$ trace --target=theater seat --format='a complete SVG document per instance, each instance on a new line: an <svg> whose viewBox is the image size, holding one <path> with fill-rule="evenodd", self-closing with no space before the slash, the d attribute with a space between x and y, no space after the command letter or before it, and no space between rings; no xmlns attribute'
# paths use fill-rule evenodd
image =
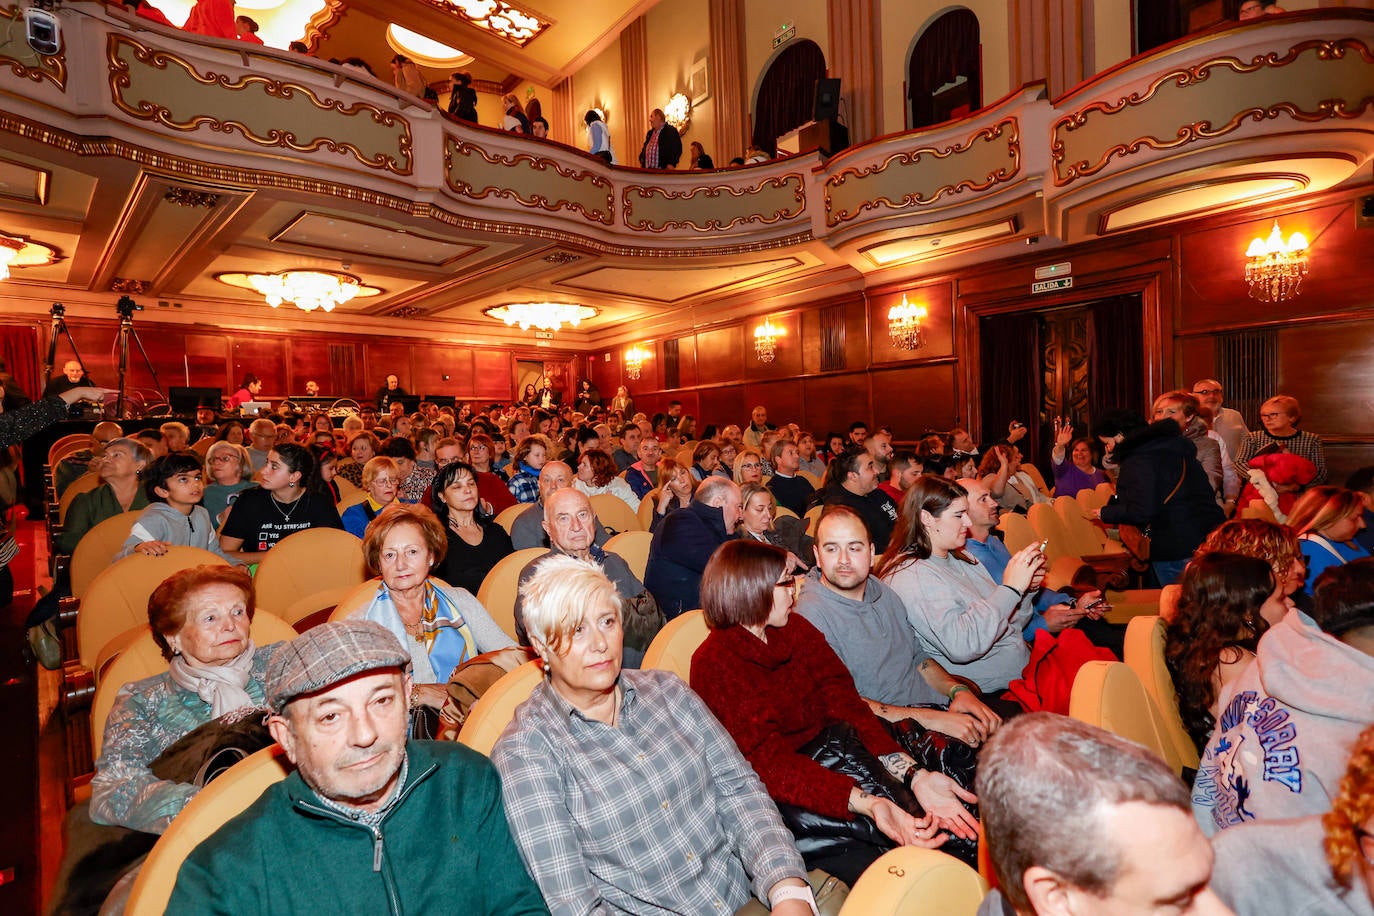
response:
<svg viewBox="0 0 1374 916"><path fill-rule="evenodd" d="M646 531L626 531L612 537L602 546L605 551L615 553L624 559L637 578L642 582L645 576L649 552L653 535Z"/></svg>
<svg viewBox="0 0 1374 916"><path fill-rule="evenodd" d="M63 524L71 504L79 494L92 491L101 485L102 481L98 474L94 472L86 472L71 483L63 492L59 499L58 512L58 521L59 525Z"/></svg>
<svg viewBox="0 0 1374 916"><path fill-rule="evenodd" d="M543 678L542 662L535 660L525 663L502 676L474 703L458 735L458 742L487 756L513 716L515 709L528 698Z"/></svg>
<svg viewBox="0 0 1374 916"><path fill-rule="evenodd" d="M495 518L495 522L505 529L510 535L515 519L520 515L532 504L526 503L518 503L501 511Z"/></svg>
<svg viewBox="0 0 1374 916"><path fill-rule="evenodd" d="M640 525L640 530L647 531L651 530L658 498L661 494L661 488L653 488L644 495L637 511L637 515Z"/></svg>
<svg viewBox="0 0 1374 916"><path fill-rule="evenodd" d="M355 587L366 579L362 542L347 531L331 528L312 528L294 533L283 539L264 555L254 576L258 607L286 618L286 611L302 598L321 592Z"/></svg>
<svg viewBox="0 0 1374 916"><path fill-rule="evenodd" d="M839 916L974 916L988 890L988 884L968 865L939 850L908 846L890 850L868 867L850 891Z"/></svg>
<svg viewBox="0 0 1374 916"><path fill-rule="evenodd" d="M675 673L684 681L689 681L692 656L705 639L709 632L702 610L693 610L684 612L666 624L655 636L646 650L641 666L645 669L656 669Z"/></svg>
<svg viewBox="0 0 1374 916"><path fill-rule="evenodd" d="M1181 774L1184 763L1170 738L1161 713L1139 678L1129 666L1120 662L1089 661L1080 668L1073 683L1070 700L1070 716L1142 745L1155 753L1176 772Z"/></svg>
<svg viewBox="0 0 1374 916"><path fill-rule="evenodd" d="M116 515L95 525L81 538L73 552L70 568L72 596L78 599L82 598L99 573L110 567L115 554L121 550L142 510L134 510Z"/></svg>
<svg viewBox="0 0 1374 916"><path fill-rule="evenodd" d="M477 599L501 628L512 637L516 639L515 620L515 606L518 590L518 581L521 570L531 561L547 554L548 550L544 548L524 548L504 557L488 572L479 589Z"/></svg>
<svg viewBox="0 0 1374 916"><path fill-rule="evenodd" d="M1135 617L1129 622L1124 644L1124 661L1137 675L1157 706L1166 729L1167 736L1172 743L1184 767L1197 769L1199 762L1198 752L1181 719L1175 686L1165 661L1166 623L1157 615Z"/></svg>
<svg viewBox="0 0 1374 916"><path fill-rule="evenodd" d="M610 493L604 493L590 496L589 500L596 517L602 525L618 533L645 530L636 511L631 509L625 501Z"/></svg>
<svg viewBox="0 0 1374 916"><path fill-rule="evenodd" d="M165 912L180 868L187 857L195 848L227 822L245 810L271 786L287 777L295 769L277 744L255 753L237 763L200 791L174 819L148 855L131 890L125 910L126 916L160 916Z"/></svg>

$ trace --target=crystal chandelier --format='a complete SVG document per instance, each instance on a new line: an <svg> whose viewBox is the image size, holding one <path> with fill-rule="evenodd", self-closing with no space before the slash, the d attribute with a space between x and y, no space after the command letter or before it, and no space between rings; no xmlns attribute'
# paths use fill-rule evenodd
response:
<svg viewBox="0 0 1374 916"><path fill-rule="evenodd" d="M649 354L637 345L632 345L630 349L626 351L624 359L627 377L633 380L639 380L643 363Z"/></svg>
<svg viewBox="0 0 1374 916"><path fill-rule="evenodd" d="M10 275L10 266L16 259L24 248L24 244L22 240L0 234L0 280L8 279Z"/></svg>
<svg viewBox="0 0 1374 916"><path fill-rule="evenodd" d="M0 282L10 277L10 269L37 266L45 266L55 263L59 258L55 249L48 245L21 237L15 237L0 232Z"/></svg>
<svg viewBox="0 0 1374 916"><path fill-rule="evenodd" d="M1308 271L1307 240L1301 233L1294 232L1285 243L1279 226L1276 220L1268 239L1254 238L1247 249L1245 274L1250 297L1267 302L1278 302L1294 297L1299 293L1301 281Z"/></svg>
<svg viewBox="0 0 1374 916"><path fill-rule="evenodd" d="M522 330L537 329L551 332L560 330L565 323L577 328L582 320L593 317L598 313L590 307L575 304L546 302L542 303L517 303L488 308L484 312L487 316L501 321L510 326L519 325Z"/></svg>
<svg viewBox="0 0 1374 916"><path fill-rule="evenodd" d="M275 308L289 302L304 311L309 312L319 309L329 313L337 306L351 300L360 292L360 282L358 278L346 273L323 270L286 270L268 274L248 274L247 278L251 287L263 295L268 305Z"/></svg>
<svg viewBox="0 0 1374 916"><path fill-rule="evenodd" d="M760 362L769 363L775 359L777 339L784 334L781 328L772 324L770 319L765 318L764 322L756 327L754 333L754 342L756 354Z"/></svg>
<svg viewBox="0 0 1374 916"><path fill-rule="evenodd" d="M928 316L928 309L923 305L911 305L903 293L900 304L892 306L888 313L890 339L894 347L905 350L912 351L919 349L923 344L923 332L922 321Z"/></svg>
<svg viewBox="0 0 1374 916"><path fill-rule="evenodd" d="M685 94L679 92L670 97L664 108L665 121L679 131L684 131L690 121L691 109L691 103Z"/></svg>

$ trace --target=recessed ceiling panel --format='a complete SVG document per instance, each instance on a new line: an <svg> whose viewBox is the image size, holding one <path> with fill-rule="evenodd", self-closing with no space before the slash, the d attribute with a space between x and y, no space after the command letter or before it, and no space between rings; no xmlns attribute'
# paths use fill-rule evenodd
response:
<svg viewBox="0 0 1374 916"><path fill-rule="evenodd" d="M46 204L51 173L47 170L35 168L16 162L0 159L0 198L27 203L42 205Z"/></svg>
<svg viewBox="0 0 1374 916"><path fill-rule="evenodd" d="M391 227L333 215L305 211L271 237L271 241L294 244L347 255L384 258L434 266L442 266L479 250L478 246L472 246L425 236Z"/></svg>
<svg viewBox="0 0 1374 916"><path fill-rule="evenodd" d="M686 267L659 264L643 268L612 267L596 269L560 281L557 285L594 292L638 298L655 302L675 302L733 285L762 278L803 266L803 261L793 256L771 260L716 267Z"/></svg>

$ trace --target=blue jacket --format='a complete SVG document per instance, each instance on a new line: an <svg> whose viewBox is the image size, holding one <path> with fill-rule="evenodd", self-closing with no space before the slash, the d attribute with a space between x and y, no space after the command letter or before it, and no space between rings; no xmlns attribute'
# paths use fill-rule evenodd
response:
<svg viewBox="0 0 1374 916"><path fill-rule="evenodd" d="M706 565L716 548L733 536L726 529L722 509L695 502L670 513L654 533L646 569L645 584L669 620L688 610L700 608L700 579Z"/></svg>

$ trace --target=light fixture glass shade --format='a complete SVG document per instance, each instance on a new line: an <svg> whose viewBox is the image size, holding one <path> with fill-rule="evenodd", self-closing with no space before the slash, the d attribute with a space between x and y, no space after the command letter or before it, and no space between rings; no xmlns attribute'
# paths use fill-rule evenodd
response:
<svg viewBox="0 0 1374 916"><path fill-rule="evenodd" d="M545 303L514 303L486 309L483 313L510 326L519 325L522 330L533 328L552 332L560 330L565 323L576 328L582 320L596 316L597 311L590 307L576 304L543 302Z"/></svg>
<svg viewBox="0 0 1374 916"><path fill-rule="evenodd" d="M625 365L627 377L633 380L638 380L641 375L642 366L649 354L636 344L631 346L625 353Z"/></svg>
<svg viewBox="0 0 1374 916"><path fill-rule="evenodd" d="M1308 241L1302 233L1294 232L1286 242L1276 220L1268 238L1253 238L1246 251L1245 276L1251 297L1263 301L1283 301L1298 295L1301 283L1308 271Z"/></svg>
<svg viewBox="0 0 1374 916"><path fill-rule="evenodd" d="M683 131L690 121L691 103L684 93L675 93L664 106L664 116L666 121L679 131Z"/></svg>
<svg viewBox="0 0 1374 916"><path fill-rule="evenodd" d="M263 295L268 305L275 308L289 302L307 313L319 309L329 313L337 306L350 300L358 294L360 283L357 277L337 272L317 270L288 270L270 274L249 274L248 279L253 288Z"/></svg>
<svg viewBox="0 0 1374 916"><path fill-rule="evenodd" d="M783 330L778 326L772 324L770 319L765 318L764 322L756 327L754 333L754 342L756 355L760 362L769 363L774 360L776 353L776 346L778 338L783 336Z"/></svg>
<svg viewBox="0 0 1374 916"><path fill-rule="evenodd" d="M911 305L903 293L900 304L893 306L888 313L890 340L895 348L912 351L919 349L923 343L923 328L922 323L929 313L925 305Z"/></svg>
<svg viewBox="0 0 1374 916"><path fill-rule="evenodd" d="M10 275L10 265L16 261L25 244L22 240L0 234L0 280L7 280Z"/></svg>

